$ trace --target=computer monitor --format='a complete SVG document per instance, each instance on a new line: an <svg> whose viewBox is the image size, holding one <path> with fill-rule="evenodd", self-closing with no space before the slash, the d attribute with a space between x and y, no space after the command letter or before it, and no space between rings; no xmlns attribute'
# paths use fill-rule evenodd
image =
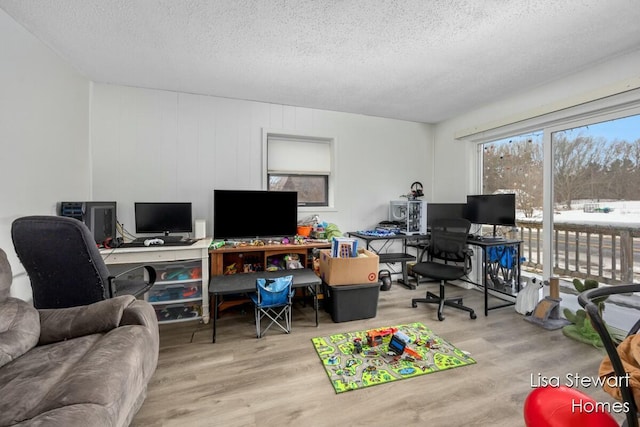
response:
<svg viewBox="0 0 640 427"><path fill-rule="evenodd" d="M515 220L516 202L514 193L507 193L503 194L477 195L467 195L468 218L472 223L479 224L484 224L498 226L515 226Z"/></svg>
<svg viewBox="0 0 640 427"><path fill-rule="evenodd" d="M466 218L466 203L427 203L427 224L429 228L434 220L454 218Z"/></svg>
<svg viewBox="0 0 640 427"><path fill-rule="evenodd" d="M193 228L192 211L192 204L189 202L137 202L134 204L135 226L136 234L154 234L168 236L172 233L191 233Z"/></svg>

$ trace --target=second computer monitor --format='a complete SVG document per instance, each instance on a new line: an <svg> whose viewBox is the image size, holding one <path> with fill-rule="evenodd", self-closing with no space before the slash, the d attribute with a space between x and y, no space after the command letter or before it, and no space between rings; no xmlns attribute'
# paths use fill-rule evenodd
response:
<svg viewBox="0 0 640 427"><path fill-rule="evenodd" d="M454 218L466 218L467 215L466 210L466 203L427 203L427 226L430 228L434 220Z"/></svg>
<svg viewBox="0 0 640 427"><path fill-rule="evenodd" d="M475 195L467 196L468 218L472 223L479 224L484 224L498 226L514 226L516 221L516 203L515 194L511 193L503 194Z"/></svg>

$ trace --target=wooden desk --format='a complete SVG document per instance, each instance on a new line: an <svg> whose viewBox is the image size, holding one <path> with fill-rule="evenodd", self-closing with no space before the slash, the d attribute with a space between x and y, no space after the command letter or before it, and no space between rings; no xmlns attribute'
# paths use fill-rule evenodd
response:
<svg viewBox="0 0 640 427"><path fill-rule="evenodd" d="M229 294L256 292L256 279L261 278L274 278L289 275L293 275L292 288L308 288L312 291L314 299L315 321L317 326L319 325L318 310L318 299L319 287L322 283L321 279L314 273L312 269L304 268L306 269L286 270L271 272L258 272L228 275L222 275L212 276L210 280L209 291L212 297L213 303L213 311L212 315L213 325L213 329L212 342L215 343L216 337L216 326L219 305L217 302L218 297L222 295Z"/></svg>
<svg viewBox="0 0 640 427"><path fill-rule="evenodd" d="M311 243L301 244L276 244L257 246L259 245L238 245L230 246L226 245L220 248L208 250L211 262L210 273L211 277L224 274L224 268L232 263L237 263L238 271L243 273L244 260L248 257L252 256L261 260L263 267L266 267L269 257L287 254L298 254L301 258L302 263L306 268L311 266L308 264L310 251L316 248L330 248L331 244L327 242Z"/></svg>
<svg viewBox="0 0 640 427"><path fill-rule="evenodd" d="M236 274L244 274L246 265L248 269L255 264L261 264L260 270L265 270L271 257L279 257L289 254L297 254L300 258L302 265L306 268L313 269L312 260L310 254L313 249L331 248L331 244L327 242L311 242L303 244L274 244L258 246L259 245L226 245L220 248L209 250L210 264L210 272L209 276L212 278L217 276L224 275L226 269L235 263ZM220 298L216 298L216 312L219 313L226 309L248 302L246 298L226 300Z"/></svg>
<svg viewBox="0 0 640 427"><path fill-rule="evenodd" d="M157 312L168 306L176 307L192 305L200 306L200 315L183 319L166 321L166 323L174 321L183 321L201 319L205 324L209 322L209 299L207 289L209 282L209 248L212 238L205 238L187 246L162 245L145 247L125 247L113 249L101 249L100 253L107 266L114 270L120 266L136 264L146 264L154 266L157 271L168 269L173 265L180 264L192 264L201 268L201 277L195 279L177 280L163 279L159 276L150 291L145 296L145 300L151 294L164 287L175 287L179 289L182 283L187 283L191 287L199 288L199 293L197 297L179 297L175 299L158 301L149 301Z"/></svg>

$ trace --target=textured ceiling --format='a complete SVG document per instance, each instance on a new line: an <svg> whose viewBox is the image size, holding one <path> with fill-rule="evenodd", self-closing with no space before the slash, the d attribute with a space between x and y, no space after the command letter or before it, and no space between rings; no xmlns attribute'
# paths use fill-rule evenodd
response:
<svg viewBox="0 0 640 427"><path fill-rule="evenodd" d="M263 0L0 0L0 7L92 81L301 106L423 122L434 123L578 71L618 55L640 49L640 1L629 0Z"/></svg>

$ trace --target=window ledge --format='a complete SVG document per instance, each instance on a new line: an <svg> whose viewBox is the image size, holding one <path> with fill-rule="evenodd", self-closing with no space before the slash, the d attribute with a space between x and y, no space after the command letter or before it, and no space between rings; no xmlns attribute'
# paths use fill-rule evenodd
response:
<svg viewBox="0 0 640 427"><path fill-rule="evenodd" d="M314 212L312 213L321 212L335 212L339 211L335 207L331 206L299 206L298 209L299 212Z"/></svg>

